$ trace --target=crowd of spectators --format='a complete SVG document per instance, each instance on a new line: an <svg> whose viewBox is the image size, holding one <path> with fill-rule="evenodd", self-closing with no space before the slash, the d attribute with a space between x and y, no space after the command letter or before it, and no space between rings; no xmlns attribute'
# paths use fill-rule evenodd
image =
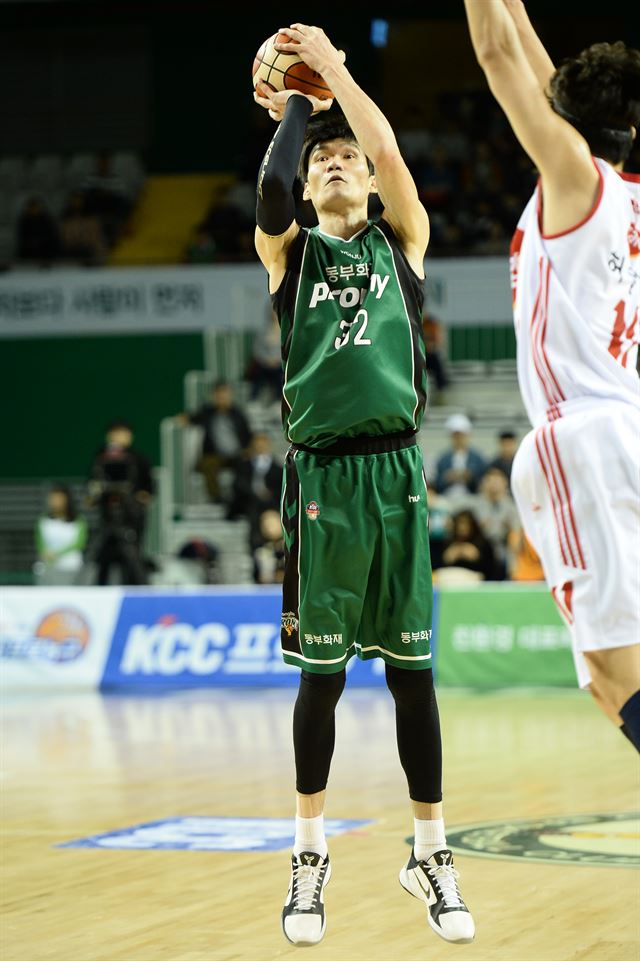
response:
<svg viewBox="0 0 640 961"><path fill-rule="evenodd" d="M535 185L535 170L511 131L503 114L489 92L443 94L440 99L438 121L430 126L419 107L415 107L397 134L401 150L417 184L419 194L430 216L431 232L429 250L430 256L488 255L505 254L520 214Z"/></svg>
<svg viewBox="0 0 640 961"><path fill-rule="evenodd" d="M431 233L429 252L431 256L505 255L520 214L534 187L535 170L510 129L503 114L489 93L482 91L441 95L437 120L429 123L421 107L416 104L396 131L400 148L416 182L420 197L430 215ZM192 263L254 260L253 237L255 201L255 179L259 162L258 158L255 170L249 171L211 208L198 226L185 252L185 259ZM314 222L312 210L298 198L297 219L306 226ZM370 214L375 215L377 208L374 202Z"/></svg>
<svg viewBox="0 0 640 961"><path fill-rule="evenodd" d="M99 585L108 585L115 576L120 583L135 585L147 584L151 562L144 557L143 546L147 511L154 495L151 464L148 458L133 447L134 433L128 421L117 419L107 426L103 443L96 452L91 463L82 502L84 512L95 511L95 527L89 532L86 514L78 510L72 491L66 485L54 484L48 492L45 512L37 521L35 533L37 556L34 572L38 583L53 585L84 584L89 576Z"/></svg>
<svg viewBox="0 0 640 961"><path fill-rule="evenodd" d="M428 118L422 104L414 104L396 125L397 139L431 220L430 256L505 255L520 214L534 187L537 172L516 139L489 90L441 93L436 106L435 117ZM126 224L136 200L136 187L116 173L110 153L104 152L96 158L96 168L69 192L60 215L51 212L47 196L32 195L25 197L16 227L17 260L45 266L62 260L91 265L101 265ZM221 194L195 225L183 253L184 262L196 264L254 261L255 185L260 163L274 127L262 111L250 117L253 127L244 159L237 171L238 179ZM301 188L297 185L297 217L306 227L314 223L313 209L301 200ZM379 213L379 202L372 197L371 216ZM637 164L640 148L635 149L633 164Z"/></svg>
<svg viewBox="0 0 640 961"><path fill-rule="evenodd" d="M252 431L246 414L235 401L231 385L221 379L212 386L209 400L196 411L177 415L176 421L180 426L197 425L202 429L201 452L194 466L204 479L210 503L222 504L227 520L247 519L249 529L247 546L252 556L255 581L264 584L269 576L281 580L283 554L279 509L282 480L282 465L274 456L271 439L266 432ZM278 522L277 530L274 524L274 514Z"/></svg>
<svg viewBox="0 0 640 961"><path fill-rule="evenodd" d="M76 263L87 266L98 266L105 263L108 252L122 235L133 209L136 197L136 186L131 180L127 181L115 171L112 156L108 151L96 155L93 170L88 170L85 176L68 188L64 196L61 211L55 215L48 197L34 192L25 197L19 210L15 226L15 255L18 262L47 267L57 263Z"/></svg>
<svg viewBox="0 0 640 961"><path fill-rule="evenodd" d="M129 423L118 419L107 426L104 442L93 457L83 499L84 512L94 508L94 527L89 533L85 516L76 507L71 490L57 483L48 491L46 510L36 525L37 562L35 572L39 583L58 584L87 583L87 575L99 584L118 583L147 584L154 565L144 554L143 545L147 513L154 495L150 460L133 446L133 429ZM523 534L510 489L511 466L519 442L513 430L505 429L499 433L494 458L486 459L472 444L472 424L464 412L449 416L446 425L450 441L434 462L428 484L431 557L436 579L489 580L541 580L543 576L538 559ZM209 502L218 505L216 515L232 522L243 518L247 523L246 550L251 555L255 583L281 583L284 569L284 547L279 513L283 462L274 454L270 434L252 430L247 412L236 402L231 384L220 380L212 386L209 399L196 411L175 415L179 427L198 426L201 431L201 450L191 468L202 474ZM225 546L194 538L177 551L178 557L191 562L201 583L215 583L219 580L218 559Z"/></svg>
<svg viewBox="0 0 640 961"><path fill-rule="evenodd" d="M467 579L490 580L541 580L543 575L535 553L523 534L516 506L510 491L511 468L518 444L517 436L513 430L506 428L499 433L494 457L489 461L472 445L472 423L464 413L457 413L448 418L446 425L449 435L449 446L437 458L429 489L431 554L433 569L438 572L453 568Z"/></svg>

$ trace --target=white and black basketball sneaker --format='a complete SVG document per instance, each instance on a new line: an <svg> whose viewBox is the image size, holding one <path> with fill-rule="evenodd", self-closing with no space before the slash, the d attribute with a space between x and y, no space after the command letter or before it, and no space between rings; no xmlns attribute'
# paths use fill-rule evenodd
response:
<svg viewBox="0 0 640 961"><path fill-rule="evenodd" d="M404 889L427 905L428 913L428 922L432 929L445 940L456 943L467 943L473 941L475 934L474 921L460 894L457 882L459 874L453 865L453 853L446 848L436 852L426 860L416 860L413 849L408 862L401 870L399 880Z"/></svg>
<svg viewBox="0 0 640 961"><path fill-rule="evenodd" d="M324 935L326 924L324 904L324 889L331 876L331 868L328 854L324 859L316 852L302 852L297 856L292 854L292 870L289 888L282 914L282 926L285 936L291 943L301 945L310 945L318 943Z"/></svg>

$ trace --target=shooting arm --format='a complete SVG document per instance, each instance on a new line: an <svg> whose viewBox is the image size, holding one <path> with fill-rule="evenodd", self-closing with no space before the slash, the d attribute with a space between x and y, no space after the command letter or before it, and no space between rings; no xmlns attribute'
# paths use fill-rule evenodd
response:
<svg viewBox="0 0 640 961"><path fill-rule="evenodd" d="M257 222L255 241L257 253L269 272L272 285L276 290L285 268L287 250L300 229L295 220L295 204L292 192L305 134L307 122L314 106L306 96L293 94L288 98L282 120L278 126L261 165L258 179L256 216Z"/></svg>
<svg viewBox="0 0 640 961"><path fill-rule="evenodd" d="M385 208L385 217L390 223L403 246L410 262L418 263L418 272L422 272L422 261L429 237L429 222L427 214L419 199L414 181L401 155L392 127L380 109L357 84L345 66L343 54L334 47L321 29L300 24L295 24L283 31L291 36L293 43L278 44L277 49L289 52L297 52L306 63L321 74L338 101L359 145L374 165L377 188Z"/></svg>

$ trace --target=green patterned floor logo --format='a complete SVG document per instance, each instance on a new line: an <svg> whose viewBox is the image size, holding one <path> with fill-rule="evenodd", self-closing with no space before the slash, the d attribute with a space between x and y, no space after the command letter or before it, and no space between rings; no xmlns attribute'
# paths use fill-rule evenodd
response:
<svg viewBox="0 0 640 961"><path fill-rule="evenodd" d="M640 813L618 813L532 819L519 819L511 821L478 823L447 831L447 843L456 853L503 859L519 859L527 861L606 866L638 867L640 863Z"/></svg>

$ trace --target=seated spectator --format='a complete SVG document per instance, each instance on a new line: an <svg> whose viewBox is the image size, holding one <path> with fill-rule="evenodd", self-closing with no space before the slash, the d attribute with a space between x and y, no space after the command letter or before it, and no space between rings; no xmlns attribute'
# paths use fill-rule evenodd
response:
<svg viewBox="0 0 640 961"><path fill-rule="evenodd" d="M132 210L133 204L124 181L113 172L111 156L107 150L98 155L94 172L86 180L83 187L86 203L86 212L97 217L100 221L107 242L110 247L117 241Z"/></svg>
<svg viewBox="0 0 640 961"><path fill-rule="evenodd" d="M233 487L232 501L228 510L228 519L244 516L249 518L251 529L250 542L255 547L259 517L267 509L279 509L282 484L282 465L277 463L273 457L271 440L267 433L256 433L252 438L249 448L237 464Z"/></svg>
<svg viewBox="0 0 640 961"><path fill-rule="evenodd" d="M450 568L454 567L472 571L480 575L484 579L491 579L494 571L495 560L491 544L484 535L473 513L469 510L461 510L453 516L451 524L451 531L442 556L441 568Z"/></svg>
<svg viewBox="0 0 640 961"><path fill-rule="evenodd" d="M276 510L267 510L260 515L259 522L260 544L253 550L254 570L254 581L259 584L271 584L282 583L284 575L284 559L285 555L283 534L280 516Z"/></svg>
<svg viewBox="0 0 640 961"><path fill-rule="evenodd" d="M511 581L528 581L532 582L545 580L544 572L538 556L533 547L521 528L511 533L509 544L513 557L513 561L511 573Z"/></svg>
<svg viewBox="0 0 640 961"><path fill-rule="evenodd" d="M209 212L205 219L200 226L209 233L215 245L216 251L215 259L219 262L233 261L254 259L253 246L254 223L234 201L230 186Z"/></svg>
<svg viewBox="0 0 640 961"><path fill-rule="evenodd" d="M509 429L504 429L498 436L498 450L496 455L489 464L487 469L496 468L502 471L505 475L510 485L512 468L513 462L518 445L516 433Z"/></svg>
<svg viewBox="0 0 640 961"><path fill-rule="evenodd" d="M432 377L435 382L438 391L442 391L448 384L448 379L445 371L442 350L444 339L442 325L439 320L426 310L422 319L426 353L426 367L428 375Z"/></svg>
<svg viewBox="0 0 640 961"><path fill-rule="evenodd" d="M220 551L217 546L205 540L198 538L194 538L183 545L177 554L178 558L193 564L199 576L197 582L211 585L221 583L219 564Z"/></svg>
<svg viewBox="0 0 640 961"><path fill-rule="evenodd" d="M177 421L184 425L189 423L203 427L203 438L202 453L196 468L204 475L210 502L221 502L219 478L220 471L225 468L230 468L235 470L251 439L251 431L247 420L241 409L235 405L231 386L226 381L220 380L212 388L210 402L203 405L197 412L178 415Z"/></svg>
<svg viewBox="0 0 640 961"><path fill-rule="evenodd" d="M283 371L282 367L280 327L275 312L271 312L268 325L255 336L252 357L247 375L247 379L251 382L251 400L256 400L262 393L264 401L273 400L279 400L281 396L283 383Z"/></svg>
<svg viewBox="0 0 640 961"><path fill-rule="evenodd" d="M71 585L77 583L83 564L83 553L87 540L87 524L85 518L77 515L71 491L65 485L55 484L49 492L47 499L47 513L38 519L36 529L36 545L39 559L35 569L40 585Z"/></svg>
<svg viewBox="0 0 640 961"><path fill-rule="evenodd" d="M447 420L446 426L450 433L451 448L440 456L436 465L436 476L434 486L439 493L445 493L451 499L460 499L476 492L480 480L486 467L485 461L481 454L469 445L472 424L465 414L454 414Z"/></svg>
<svg viewBox="0 0 640 961"><path fill-rule="evenodd" d="M26 202L18 218L16 226L16 247L17 257L21 260L35 261L43 265L48 265L58 257L60 248L58 230L53 217L46 208L41 199L36 196L32 196Z"/></svg>
<svg viewBox="0 0 640 961"><path fill-rule="evenodd" d="M491 544L494 553L495 565L491 580L505 580L508 576L508 545L511 534L520 528L519 518L515 504L509 492L507 478L501 469L489 466L480 483L479 492L473 504L473 511L485 536Z"/></svg>
<svg viewBox="0 0 640 961"><path fill-rule="evenodd" d="M60 225L61 257L79 261L86 266L92 266L104 263L106 252L106 244L101 224L98 217L87 212L85 195L80 190L72 193L61 219Z"/></svg>

